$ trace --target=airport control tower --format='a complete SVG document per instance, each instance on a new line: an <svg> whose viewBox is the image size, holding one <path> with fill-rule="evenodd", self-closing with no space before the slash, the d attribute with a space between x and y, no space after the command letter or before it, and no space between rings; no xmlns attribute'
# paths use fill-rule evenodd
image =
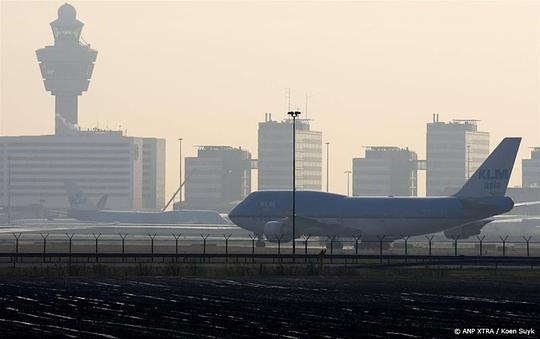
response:
<svg viewBox="0 0 540 339"><path fill-rule="evenodd" d="M58 9L58 18L50 24L54 35L54 45L39 49L36 52L46 90L55 96L55 135L68 135L73 134L77 131L78 115L78 96L88 89L89 84L97 54L96 50L91 49L89 45L80 41L81 31L84 24L76 18L76 9L71 5L66 3Z"/></svg>

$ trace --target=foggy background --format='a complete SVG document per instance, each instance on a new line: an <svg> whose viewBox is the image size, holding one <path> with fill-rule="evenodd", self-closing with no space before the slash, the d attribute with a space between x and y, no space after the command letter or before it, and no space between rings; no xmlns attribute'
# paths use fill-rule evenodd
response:
<svg viewBox="0 0 540 339"><path fill-rule="evenodd" d="M292 108L300 110L305 118L305 94L309 96L308 117L314 119L311 129L323 131L323 142L330 142L330 191L346 193L346 175L342 172L352 168L351 158L363 155L362 145L387 145L407 147L417 152L420 159L425 159L426 123L432 120L432 113L439 113L441 122L456 118L480 119L479 130L490 132L490 149L494 148L504 136L524 136L510 185L521 185L521 159L530 155L529 147L540 145L539 61L540 5L537 1L444 2L412 1L378 2L213 2L71 1L85 25L81 36L99 52L89 89L79 99L79 124L83 129L96 127L127 130L129 135L163 137L167 139L167 199L178 186L178 137L183 138L183 156L195 156L195 145L229 145L248 149L257 158L257 123L264 120L264 113L270 112L275 120L284 118L288 109L287 91L290 87ZM35 53L35 49L54 44L50 26L62 1L0 1L0 134L5 135L54 134L54 97L45 91ZM419 196L425 193L425 172L419 172ZM323 158L323 189L325 185L325 162Z"/></svg>

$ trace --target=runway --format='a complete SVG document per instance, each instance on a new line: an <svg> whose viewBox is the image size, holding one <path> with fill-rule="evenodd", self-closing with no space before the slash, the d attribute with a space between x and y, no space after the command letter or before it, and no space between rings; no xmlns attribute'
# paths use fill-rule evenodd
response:
<svg viewBox="0 0 540 339"><path fill-rule="evenodd" d="M48 221L40 220L21 220L9 225L0 225L0 234L25 233L33 233L64 234L68 233L73 234L82 234L87 235L92 233L106 235L118 235L119 233L140 236L150 234L164 235L179 234L188 237L200 237L200 234L210 234L210 237L221 237L225 234L230 234L234 237L248 237L251 233L234 225L207 225L195 224L172 225L168 224L160 225L125 225L106 223L94 223L80 222L74 219L65 219L61 220Z"/></svg>

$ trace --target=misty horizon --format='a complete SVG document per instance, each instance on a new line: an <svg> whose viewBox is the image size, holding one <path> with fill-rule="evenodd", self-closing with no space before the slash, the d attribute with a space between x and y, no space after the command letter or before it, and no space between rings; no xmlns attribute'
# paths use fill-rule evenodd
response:
<svg viewBox="0 0 540 339"><path fill-rule="evenodd" d="M330 142L330 191L346 193L345 171L352 168L352 158L362 156L365 145L406 146L425 160L426 123L431 122L432 114L439 113L441 122L456 119L479 119L479 130L489 132L491 150L504 136L524 136L510 185L521 184L521 159L530 157L529 147L540 145L539 78L539 5L533 2L461 3L279 3L275 2L231 3L160 2L148 7L148 2L74 2L80 20L84 22L83 39L99 52L89 90L79 98L79 124L83 129L96 127L127 130L129 135L164 137L167 141L167 198L173 193L178 183L178 138L183 138L183 156L187 157L196 155L196 145L228 145L248 150L257 157L257 125L269 111L275 121L284 119L288 110L288 89L291 88L291 108L305 113L305 100L308 95L308 113L313 129L323 131L323 142ZM1 79L0 130L3 135L53 134L54 128L54 98L44 90L34 50L53 43L49 25L62 2L5 2L1 4ZM425 191L425 172L419 175L419 195Z"/></svg>

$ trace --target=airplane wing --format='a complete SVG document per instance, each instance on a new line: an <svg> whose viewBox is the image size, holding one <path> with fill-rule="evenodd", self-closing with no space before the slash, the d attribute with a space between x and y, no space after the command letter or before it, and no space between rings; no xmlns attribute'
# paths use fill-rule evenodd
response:
<svg viewBox="0 0 540 339"><path fill-rule="evenodd" d="M528 202L516 203L514 205L514 209L516 207L529 206L540 205L540 201L532 201Z"/></svg>
<svg viewBox="0 0 540 339"><path fill-rule="evenodd" d="M335 236L340 237L351 237L362 236L358 229L351 228L346 226L338 220L330 223L322 222L314 218L303 217L298 215L296 218L297 234L301 234L308 235L324 237L331 237ZM401 237L386 237L385 240L398 239ZM284 222L291 223L291 218L287 218Z"/></svg>

